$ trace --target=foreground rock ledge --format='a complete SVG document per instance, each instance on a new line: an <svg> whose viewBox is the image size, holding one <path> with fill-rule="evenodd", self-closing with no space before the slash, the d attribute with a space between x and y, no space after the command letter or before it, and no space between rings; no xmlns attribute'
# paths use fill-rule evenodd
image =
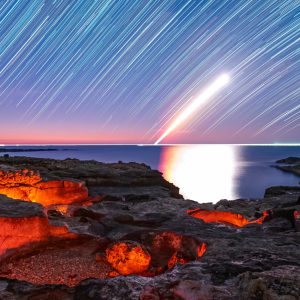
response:
<svg viewBox="0 0 300 300"><path fill-rule="evenodd" d="M264 199L250 200L220 201L216 204L200 204L196 202L182 199L178 188L164 180L161 174L142 164L128 163L105 164L93 161L39 159L20 157L4 158L0 157L0 169L30 170L39 173L43 181L53 181L84 182L88 192L88 197L99 199L85 206L68 203L68 209L63 210L58 207L44 207L38 204L9 199L1 195L0 218L34 218L36 223L48 227L47 231L37 231L35 243L19 248L12 249L2 257L0 288L0 299L212 299L300 299L300 245L299 220L295 224L295 229L289 218L281 217L275 218L261 224L250 224L240 228L213 222L208 223L188 215L187 210L199 208L237 213L250 220L256 218L265 211L270 209L299 210L300 189L294 188L273 188L268 190ZM105 263L96 265L94 258L102 262L102 250L110 243L128 241L136 245L145 245L145 252L153 255L151 263L156 274L120 276L108 279L106 275L114 270ZM197 259L195 249L203 244L207 245L205 250ZM46 278L59 276L62 284L54 284ZM31 284L29 280L47 280L41 284ZM19 280L20 272L28 281ZM188 258L186 263L181 263L184 258ZM66 265L60 262L68 259ZM13 238L14 228L10 228ZM74 277L74 272L78 273L78 278ZM35 274L39 278L29 278ZM32 225L39 229L41 225ZM67 267L71 264L76 267Z"/></svg>

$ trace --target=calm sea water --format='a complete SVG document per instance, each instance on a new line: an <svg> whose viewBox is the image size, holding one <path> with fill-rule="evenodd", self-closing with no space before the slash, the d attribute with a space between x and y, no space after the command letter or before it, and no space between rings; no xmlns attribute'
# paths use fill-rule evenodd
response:
<svg viewBox="0 0 300 300"><path fill-rule="evenodd" d="M249 146L227 145L179 145L177 146L59 146L45 147L59 149L59 151L50 151L15 153L9 153L10 155L60 159L71 158L77 158L83 160L95 160L105 162L114 162L119 161L128 162L132 161L144 163L163 172L165 178L179 187L182 194L187 198L202 202L215 202L221 199L252 198L262 197L266 188L275 185L288 185L293 186L298 185L300 178L291 174L286 173L272 167L276 160L290 156L300 156L300 146ZM33 146L23 147L19 148L34 148ZM42 148L40 145L35 148Z"/></svg>

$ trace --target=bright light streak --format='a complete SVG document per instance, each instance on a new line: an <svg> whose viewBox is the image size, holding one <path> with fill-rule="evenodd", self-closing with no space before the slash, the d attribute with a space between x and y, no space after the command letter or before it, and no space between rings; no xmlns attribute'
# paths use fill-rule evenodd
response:
<svg viewBox="0 0 300 300"><path fill-rule="evenodd" d="M220 76L206 89L189 105L182 111L174 121L161 136L154 144L156 145L160 143L163 139L186 120L198 109L200 105L207 101L208 99L214 95L220 90L228 83L230 79L229 75L225 74L223 74Z"/></svg>

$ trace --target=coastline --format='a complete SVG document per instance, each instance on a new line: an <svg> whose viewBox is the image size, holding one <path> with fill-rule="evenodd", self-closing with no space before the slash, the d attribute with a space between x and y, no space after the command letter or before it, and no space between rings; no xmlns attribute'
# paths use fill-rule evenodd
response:
<svg viewBox="0 0 300 300"><path fill-rule="evenodd" d="M277 164L275 167L280 170L286 172L294 174L298 176L300 176L300 159L297 157L290 157L283 159L279 160L276 162Z"/></svg>
<svg viewBox="0 0 300 300"><path fill-rule="evenodd" d="M275 299L281 295L292 297L298 293L300 269L298 265L299 257L296 250L299 246L299 220L295 222L296 229L290 220L290 216L273 218L265 222L238 227L225 222L207 222L189 215L187 211L193 209L230 213L232 217L240 215L246 220L254 220L268 210L284 211L300 210L299 199L300 191L287 188L279 194L270 189L265 198L253 200L242 199L234 200L220 200L217 204L207 203L200 204L191 200L184 200L178 188L164 179L161 173L144 164L132 163L104 163L71 159L61 160L19 157L0 157L1 169L7 172L26 169L38 174L41 178L52 190L56 188L52 182L74 182L76 189L87 187L88 199L66 205L55 203L48 207L39 199L44 211L44 216L52 226L62 226L68 230L63 235L53 236L60 241L53 244L48 237L34 245L30 243L17 249L17 252L10 250L10 256L2 258L2 266L0 270L1 284L5 287L0 294L21 297L26 289L27 295L33 295L38 287L40 295L62 295L63 299L92 299L86 296L92 293L107 299L114 297L118 299L149 299L171 295L185 299L193 297L209 299L250 299L259 291L262 295ZM104 274L112 268L105 260L105 256L111 244L125 243L131 250L138 245L152 257L151 262L147 271L149 275L135 274L128 276L115 273L114 278ZM83 278L65 279L55 271L59 265L63 266L66 273L74 272L70 264L75 265ZM27 209L17 210L12 207L19 202L26 208L29 202L11 200L8 212L14 210L20 219ZM59 185L60 194L55 199L61 201L74 190L74 185L65 194L60 191L70 185ZM45 275L40 274L38 263L42 258L51 279ZM26 184L26 192L41 188L38 178L33 184ZM31 264L30 274L39 274L40 282L36 285L34 277L26 273L28 259ZM3 213L1 218L5 219L4 202L7 212L7 202L1 195L0 209ZM202 249L199 258L192 250L195 244ZM74 262L68 255L72 252L76 256L84 252ZM158 249L154 247L161 238L168 242L161 244ZM76 238L65 237L66 234L75 234ZM98 258L90 265L93 255ZM54 264L50 262L55 256L57 260ZM99 279L88 279L95 276L99 274ZM16 187L15 182L8 191ZM96 271L91 274L87 269ZM15 267L9 270L9 264ZM91 254L87 249L94 249ZM33 175L26 173L31 179Z"/></svg>
<svg viewBox="0 0 300 300"><path fill-rule="evenodd" d="M26 149L12 148L6 148L0 147L0 153L5 153L28 152L32 152L49 151L59 151L58 149L48 148L30 148ZM65 148L64 150L66 150Z"/></svg>

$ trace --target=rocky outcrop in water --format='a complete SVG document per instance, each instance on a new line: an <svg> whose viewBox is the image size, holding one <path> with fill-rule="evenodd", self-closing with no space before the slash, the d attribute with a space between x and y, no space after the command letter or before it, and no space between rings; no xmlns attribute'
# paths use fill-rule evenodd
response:
<svg viewBox="0 0 300 300"><path fill-rule="evenodd" d="M288 157L288 158L277 160L276 163L291 164L300 164L300 158L298 157Z"/></svg>
<svg viewBox="0 0 300 300"><path fill-rule="evenodd" d="M300 158L296 157L290 157L283 159L279 160L276 162L277 164L275 167L285 172L287 172L292 173L298 176L300 176Z"/></svg>
<svg viewBox="0 0 300 300"><path fill-rule="evenodd" d="M152 299L280 299L299 299L300 295L300 247L299 221L294 213L300 210L300 190L293 188L273 188L267 191L265 199L228 201L222 200L215 204L196 202L182 199L178 188L164 180L161 174L142 164L130 163L105 164L93 161L36 159L19 157L0 158L1 169L29 170L40 176L43 181L79 181L85 183L90 201L50 205L47 196L43 205L0 197L0 218L13 218L16 225L21 217L32 225L30 218L39 218L47 221L39 227L42 233L46 227L54 228L46 238L25 243L16 247L5 247L1 258L0 277L0 299ZM191 216L186 211L194 209L229 213L219 219L203 219ZM261 217L266 210L270 216L262 222L250 224L243 221L243 226L237 226L229 222L230 216L244 219L250 222ZM12 235L20 232L17 224ZM62 228L68 232L61 233Z"/></svg>

